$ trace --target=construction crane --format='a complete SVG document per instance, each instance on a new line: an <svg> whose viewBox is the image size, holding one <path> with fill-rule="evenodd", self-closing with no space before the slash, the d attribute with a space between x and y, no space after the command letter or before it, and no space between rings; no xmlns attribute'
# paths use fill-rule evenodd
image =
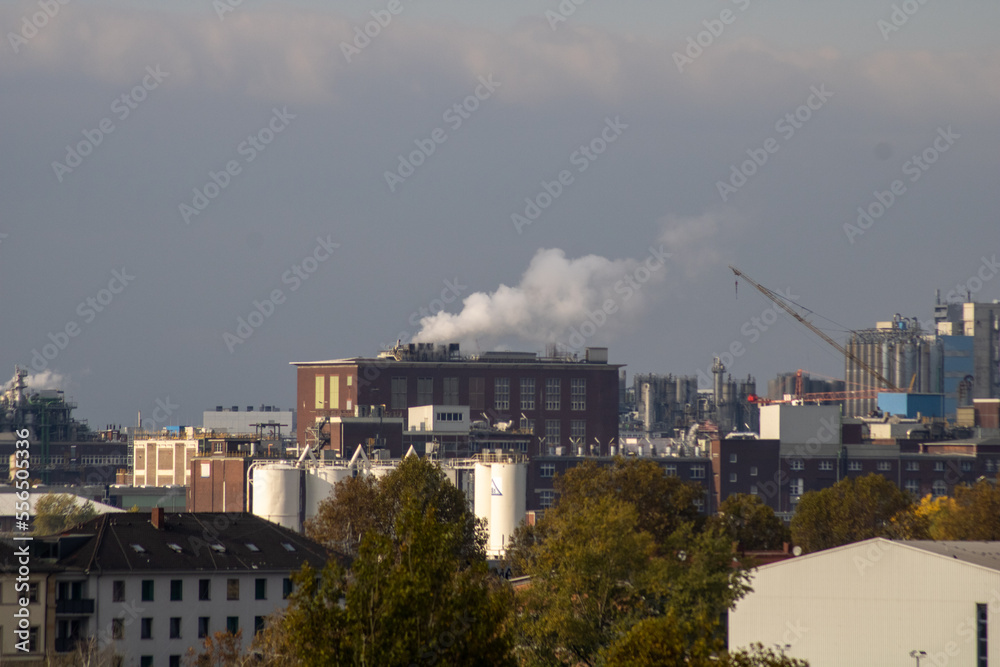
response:
<svg viewBox="0 0 1000 667"><path fill-rule="evenodd" d="M853 361L866 372L885 386L890 391L896 392L901 391L896 385L849 350L842 346L787 305L781 297L769 289L761 285L736 268L730 265L729 267L738 278L743 278L770 300L810 330L836 349L847 358Z"/></svg>

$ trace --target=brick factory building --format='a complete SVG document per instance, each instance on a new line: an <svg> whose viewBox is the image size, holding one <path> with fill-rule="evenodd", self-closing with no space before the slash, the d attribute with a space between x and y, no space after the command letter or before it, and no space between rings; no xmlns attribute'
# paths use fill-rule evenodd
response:
<svg viewBox="0 0 1000 667"><path fill-rule="evenodd" d="M551 353L547 356L521 352L487 352L472 356L462 356L457 345L412 344L400 345L371 359L362 357L312 362L292 362L297 368L297 435L300 445L309 444L331 449L349 457L357 442L344 440L345 426L356 420L368 437L375 437L386 419L407 419L407 408L428 405L469 407L471 420L505 424L508 431L533 436L528 454L534 455L594 446L605 453L618 436L619 369L623 366L608 363L607 348L588 348L584 359ZM374 418L371 406L384 406ZM384 445L392 452L392 442Z"/></svg>

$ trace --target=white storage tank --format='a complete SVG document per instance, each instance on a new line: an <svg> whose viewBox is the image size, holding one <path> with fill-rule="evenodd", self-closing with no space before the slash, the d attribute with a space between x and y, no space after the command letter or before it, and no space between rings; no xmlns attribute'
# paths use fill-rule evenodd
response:
<svg viewBox="0 0 1000 667"><path fill-rule="evenodd" d="M253 482L252 513L267 520L298 532L301 528L299 521L300 478L301 471L292 464L276 463L260 465L254 468L252 478Z"/></svg>
<svg viewBox="0 0 1000 667"><path fill-rule="evenodd" d="M475 464L474 487L474 512L477 517L486 521L487 529L489 528L491 515L491 463L478 462Z"/></svg>
<svg viewBox="0 0 1000 667"><path fill-rule="evenodd" d="M321 466L307 471L306 478L306 501L305 518L310 519L317 515L319 504L331 497L335 485L339 482L350 477L351 473L350 469L340 466Z"/></svg>
<svg viewBox="0 0 1000 667"><path fill-rule="evenodd" d="M491 467L490 490L490 507L489 540L488 546L490 553L499 555L504 552L515 530L524 521L526 510L527 463L508 463L494 462ZM479 499L479 487L477 483L477 504Z"/></svg>

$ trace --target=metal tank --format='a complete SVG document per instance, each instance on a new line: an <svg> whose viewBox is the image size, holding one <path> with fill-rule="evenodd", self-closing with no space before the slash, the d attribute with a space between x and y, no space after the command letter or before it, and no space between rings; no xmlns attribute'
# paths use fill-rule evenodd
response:
<svg viewBox="0 0 1000 667"><path fill-rule="evenodd" d="M334 486L341 481L351 477L351 470L341 466L323 466L307 470L305 478L305 492L306 497L305 518L311 520L318 512L319 504L333 495Z"/></svg>
<svg viewBox="0 0 1000 667"><path fill-rule="evenodd" d="M277 463L259 465L253 469L252 514L295 531L300 530L300 494L301 472L294 464Z"/></svg>
<svg viewBox="0 0 1000 667"><path fill-rule="evenodd" d="M491 463L477 462L475 465L474 494L474 511L477 517L486 521L487 529L490 525L491 499Z"/></svg>
<svg viewBox="0 0 1000 667"><path fill-rule="evenodd" d="M504 552L515 530L525 518L526 508L527 468L526 463L503 463L493 462L491 468L490 486L489 549L491 553L500 554ZM477 503L479 498L477 483Z"/></svg>

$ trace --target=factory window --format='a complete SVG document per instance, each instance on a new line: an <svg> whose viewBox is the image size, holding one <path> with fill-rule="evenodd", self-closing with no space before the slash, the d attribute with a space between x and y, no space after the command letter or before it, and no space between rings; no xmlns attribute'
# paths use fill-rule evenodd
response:
<svg viewBox="0 0 1000 667"><path fill-rule="evenodd" d="M753 484L755 485L751 485L750 490L750 494L753 495L757 495L758 493L758 489L757 485Z"/></svg>
<svg viewBox="0 0 1000 667"><path fill-rule="evenodd" d="M919 471L919 462L915 461L908 461L906 465L906 471Z"/></svg>
<svg viewBox="0 0 1000 667"><path fill-rule="evenodd" d="M347 375L346 378L346 386L350 387L353 386L353 375Z"/></svg>
<svg viewBox="0 0 1000 667"><path fill-rule="evenodd" d="M702 465L692 465L690 469L690 477L693 479L703 479L705 476L705 467Z"/></svg>
<svg viewBox="0 0 1000 667"><path fill-rule="evenodd" d="M542 490L540 494L539 506L543 509L551 508L555 501L555 492L551 490Z"/></svg>
<svg viewBox="0 0 1000 667"><path fill-rule="evenodd" d="M495 409L504 411L509 410L510 404L510 383L509 378L495 378L494 405Z"/></svg>
<svg viewBox="0 0 1000 667"><path fill-rule="evenodd" d="M209 625L210 617L206 617L198 617L198 638L206 638L209 634Z"/></svg>
<svg viewBox="0 0 1000 667"><path fill-rule="evenodd" d="M169 620L169 638L176 639L181 637L181 627L182 617L171 617Z"/></svg>
<svg viewBox="0 0 1000 667"><path fill-rule="evenodd" d="M266 588L267 580L264 578L259 578L255 580L255 600L266 600Z"/></svg>
<svg viewBox="0 0 1000 667"><path fill-rule="evenodd" d="M586 409L586 378L575 378L570 380L571 396L571 409L579 411Z"/></svg>
<svg viewBox="0 0 1000 667"><path fill-rule="evenodd" d="M146 617L142 618L141 617L140 636L141 639L152 639L152 618Z"/></svg>
<svg viewBox="0 0 1000 667"><path fill-rule="evenodd" d="M804 469L804 464L803 460L799 459L794 459L790 461L789 466L791 470L796 471L800 471Z"/></svg>
<svg viewBox="0 0 1000 667"><path fill-rule="evenodd" d="M170 655L169 660L168 667L181 667L181 655Z"/></svg>
<svg viewBox="0 0 1000 667"><path fill-rule="evenodd" d="M558 378L548 378L546 381L545 410L561 410L561 380Z"/></svg>
<svg viewBox="0 0 1000 667"><path fill-rule="evenodd" d="M906 481L905 486L905 490L915 495L919 493L919 481L911 479Z"/></svg>
<svg viewBox="0 0 1000 667"><path fill-rule="evenodd" d="M546 443L552 446L557 446L560 444L561 436L561 424L559 419L546 420Z"/></svg>
<svg viewBox="0 0 1000 667"><path fill-rule="evenodd" d="M944 470L944 462L940 461L938 461L934 463L934 471L937 472L943 472Z"/></svg>
<svg viewBox="0 0 1000 667"><path fill-rule="evenodd" d="M731 453L729 457L729 462L734 464L737 463L738 458L736 453Z"/></svg>
<svg viewBox="0 0 1000 667"><path fill-rule="evenodd" d="M737 473L733 472L735 473L730 473L729 482L732 483L736 483L737 481Z"/></svg>
<svg viewBox="0 0 1000 667"><path fill-rule="evenodd" d="M677 466L674 464L669 464L665 466L665 475L670 476L677 476Z"/></svg>
<svg viewBox="0 0 1000 667"><path fill-rule="evenodd" d="M171 580L170 585L170 601L181 601L183 598L183 580Z"/></svg>
<svg viewBox="0 0 1000 667"><path fill-rule="evenodd" d="M934 497L946 496L947 492L947 484L942 480L936 480L932 486L932 493Z"/></svg>
<svg viewBox="0 0 1000 667"><path fill-rule="evenodd" d="M213 453L220 454L224 453L224 442L220 441L216 441L213 446Z"/></svg>
<svg viewBox="0 0 1000 667"><path fill-rule="evenodd" d="M520 431L534 434L534 420L522 417L520 420Z"/></svg>
<svg viewBox="0 0 1000 667"><path fill-rule="evenodd" d="M459 405L459 381L457 377L447 377L443 379L443 405Z"/></svg>
<svg viewBox="0 0 1000 667"><path fill-rule="evenodd" d="M571 420L570 425L571 429L570 433L571 437L579 438L585 441L586 439L586 420Z"/></svg>
<svg viewBox="0 0 1000 667"><path fill-rule="evenodd" d="M888 461L879 461L877 464L877 469L880 471L887 471L891 470L891 463Z"/></svg>
<svg viewBox="0 0 1000 667"><path fill-rule="evenodd" d="M797 478L790 481L790 494L794 496L799 496L803 494L804 490L804 478Z"/></svg>
<svg viewBox="0 0 1000 667"><path fill-rule="evenodd" d="M984 667L988 664L988 608L986 603L976 603L976 625L977 629L976 633L977 643L977 666Z"/></svg>
<svg viewBox="0 0 1000 667"><path fill-rule="evenodd" d="M142 655L140 659L139 667L153 667L154 663L154 658L150 655Z"/></svg>
<svg viewBox="0 0 1000 667"><path fill-rule="evenodd" d="M849 461L848 466L848 470L856 472L862 470L862 465L860 461Z"/></svg>
<svg viewBox="0 0 1000 667"><path fill-rule="evenodd" d="M293 581L289 578L283 578L283 584L282 599L288 599L293 591Z"/></svg>
<svg viewBox="0 0 1000 667"><path fill-rule="evenodd" d="M210 600L210 589L211 579L199 579L199 600L205 601Z"/></svg>
<svg viewBox="0 0 1000 667"><path fill-rule="evenodd" d="M124 639L124 619L120 618L113 618L112 621L112 639Z"/></svg>
<svg viewBox="0 0 1000 667"><path fill-rule="evenodd" d="M390 409L397 410L407 409L407 377L391 377L391 398Z"/></svg>
<svg viewBox="0 0 1000 667"><path fill-rule="evenodd" d="M754 476L754 477L758 475L758 468L755 466L751 466L750 469L750 476Z"/></svg>
<svg viewBox="0 0 1000 667"><path fill-rule="evenodd" d="M154 601L154 580L142 580L141 585L141 601Z"/></svg>
<svg viewBox="0 0 1000 667"><path fill-rule="evenodd" d="M972 470L972 466L971 462L966 461L962 461L964 462L961 462L961 470L964 472L969 472Z"/></svg>
<svg viewBox="0 0 1000 667"><path fill-rule="evenodd" d="M326 384L326 376L320 375L315 376L315 409L324 409L326 406L326 398L325 394Z"/></svg>
<svg viewBox="0 0 1000 667"><path fill-rule="evenodd" d="M485 410L485 378L481 377L473 377L469 379L469 402L470 410Z"/></svg>
<svg viewBox="0 0 1000 667"><path fill-rule="evenodd" d="M421 377L417 379L417 405L429 405L433 404L433 377Z"/></svg>
<svg viewBox="0 0 1000 667"><path fill-rule="evenodd" d="M701 513L704 509L704 498L697 498L693 499L692 503L696 509Z"/></svg>
<svg viewBox="0 0 1000 667"><path fill-rule="evenodd" d="M340 396L339 398L340 379L340 375L331 375L329 381L330 385L329 398L329 407L336 410L340 408Z"/></svg>
<svg viewBox="0 0 1000 667"><path fill-rule="evenodd" d="M227 600L239 600L240 594L240 579L232 578L227 580Z"/></svg>
<svg viewBox="0 0 1000 667"><path fill-rule="evenodd" d="M266 623L264 616L254 616L254 631L255 635L259 633L264 630Z"/></svg>
<svg viewBox="0 0 1000 667"><path fill-rule="evenodd" d="M994 469L993 461L989 459L986 459L985 463L985 467L987 471L992 472Z"/></svg>
<svg viewBox="0 0 1000 667"><path fill-rule="evenodd" d="M535 404L536 400L535 395L535 378L520 378L520 410L536 410Z"/></svg>
<svg viewBox="0 0 1000 667"><path fill-rule="evenodd" d="M818 466L820 471L833 471L833 465L831 461L820 461Z"/></svg>
<svg viewBox="0 0 1000 667"><path fill-rule="evenodd" d="M125 602L125 580L113 580L112 602Z"/></svg>
<svg viewBox="0 0 1000 667"><path fill-rule="evenodd" d="M555 472L555 468L554 464L540 464L540 476L544 478L550 478L554 476Z"/></svg>
<svg viewBox="0 0 1000 667"><path fill-rule="evenodd" d="M239 620L238 616L228 616L227 619L227 631L235 636L239 630Z"/></svg>

